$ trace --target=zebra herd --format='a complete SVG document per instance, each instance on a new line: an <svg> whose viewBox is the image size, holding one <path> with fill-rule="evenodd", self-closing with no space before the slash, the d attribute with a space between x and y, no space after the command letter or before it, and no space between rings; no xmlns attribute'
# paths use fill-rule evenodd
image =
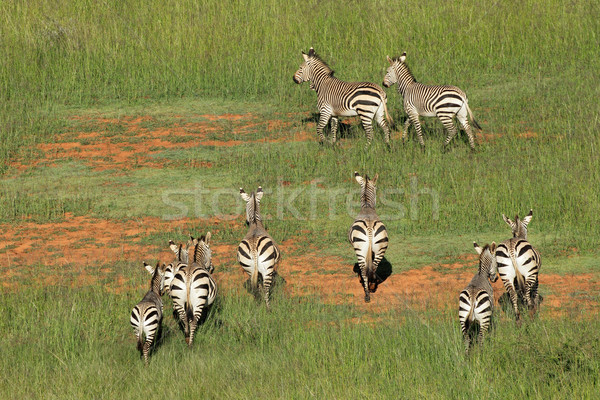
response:
<svg viewBox="0 0 600 400"><path fill-rule="evenodd" d="M151 274L150 289L131 312L130 321L137 338L137 345L145 364L149 362L149 353L160 330L163 313L162 295L171 296L174 312L184 333L186 344L191 347L196 329L207 316L207 312L217 296L217 285L212 275L214 271L210 246L211 232L198 238L190 237L185 246L169 240L169 247L175 258L168 264L158 263L155 267L144 263L145 269ZM459 295L459 319L467 353L470 348L474 331L479 331L477 338L481 343L491 324L494 304L493 290L490 282L501 278L515 313L517 326L522 324L518 301L524 301L533 317L539 306L538 277L541 261L539 254L527 240L527 227L533 215L531 210L522 220L517 215L514 221L503 215L504 221L511 227L513 237L499 244L493 243L482 247L474 243L479 259L478 271L469 284ZM386 105L387 97L382 88L372 83L348 83L335 78L333 71L311 48L308 54L302 53L304 60L293 79L298 84L309 81L311 89L317 92L317 102L320 114L317 129L320 143L325 142L324 129L331 119L332 142L336 142L339 117L358 115L365 130L368 144L373 140L373 120L383 129L385 143L390 146L390 120ZM447 145L458 132L452 121L455 116L468 136L471 149L474 149L474 138L469 122L470 117L474 127L481 129L474 119L464 92L455 86L427 86L417 82L405 62L405 52L401 57L388 58L389 66L383 82L385 88L397 84L408 118L404 126L403 143L406 139L409 127L414 124L420 145L425 146L418 116L438 116L448 133L443 146ZM360 187L360 211L349 229L348 238L357 258L360 280L364 290L364 301L368 302L382 280L376 273L388 247L389 240L386 228L375 212L377 173L372 179L355 171L354 176ZM249 230L237 248L237 261L249 277L251 291L258 297L262 297L269 311L271 290L280 257L280 249L263 225L260 210L260 202L264 194L261 186L249 195L240 187L240 196L246 204L246 222Z"/></svg>
<svg viewBox="0 0 600 400"><path fill-rule="evenodd" d="M384 142L390 147L390 119L387 108L387 95L380 86L369 82L345 82L334 77L334 72L315 52L311 46L308 54L302 52L304 61L292 78L297 85L309 80L311 89L317 91L317 106L320 114L317 129L320 144L325 141L324 130L331 118L331 128L332 142L335 144L339 117L358 116L367 135L367 143L371 143L373 136L373 119L384 130ZM468 120L471 119L475 128L482 129L473 117L466 94L456 86L425 85L417 82L406 63L406 52L395 58L386 57L390 65L383 80L383 85L388 88L397 83L399 93L402 97L405 111L408 117L405 123L402 139L406 141L409 127L414 124L420 145L424 148L424 141L419 116L438 117L448 133L444 143L445 148L458 132L453 120L455 116L467 134L471 149L475 150L475 139Z"/></svg>

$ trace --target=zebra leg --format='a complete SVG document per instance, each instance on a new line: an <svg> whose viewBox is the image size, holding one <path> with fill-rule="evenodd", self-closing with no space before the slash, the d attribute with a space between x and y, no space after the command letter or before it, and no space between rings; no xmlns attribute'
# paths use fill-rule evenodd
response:
<svg viewBox="0 0 600 400"><path fill-rule="evenodd" d="M338 126L338 118L332 116L331 119L331 127L332 139L332 143L336 143L336 138Z"/></svg>
<svg viewBox="0 0 600 400"><path fill-rule="evenodd" d="M328 123L330 118L331 118L331 114L325 111L322 111L317 125L317 133L319 137L319 144L323 144L325 140L324 134L323 132L325 127Z"/></svg>
<svg viewBox="0 0 600 400"><path fill-rule="evenodd" d="M484 339L484 337L487 332L489 328L489 320L487 323L481 324L480 323L480 328L477 340L478 340L479 345L483 345Z"/></svg>
<svg viewBox="0 0 600 400"><path fill-rule="evenodd" d="M263 279L263 294L267 309L270 310L270 292L273 279L273 275L271 274L267 274Z"/></svg>
<svg viewBox="0 0 600 400"><path fill-rule="evenodd" d="M465 353L468 355L471 343L471 341L468 330L469 330L469 326L468 326L466 321L460 321L461 326L461 330L463 334L463 338L465 347Z"/></svg>
<svg viewBox="0 0 600 400"><path fill-rule="evenodd" d="M475 150L475 142L473 133L471 128L466 114L463 114L462 108L457 115L457 118L459 122L467 134L469 141L469 143L471 150Z"/></svg>
<svg viewBox="0 0 600 400"><path fill-rule="evenodd" d="M372 142L373 136L372 119L369 119L368 116L362 115L360 116L363 127L366 133L367 139L367 144L369 144Z"/></svg>
<svg viewBox="0 0 600 400"><path fill-rule="evenodd" d="M390 147L390 128L389 128L386 120L384 114L384 107L380 107L377 111L375 115L375 119L378 125L383 129L384 133L384 140L386 144Z"/></svg>
<svg viewBox="0 0 600 400"><path fill-rule="evenodd" d="M537 278L534 274L533 276L529 278L526 282L526 287L525 298L529 311L531 319L533 318L537 310Z"/></svg>
<svg viewBox="0 0 600 400"><path fill-rule="evenodd" d="M149 363L149 354L152 343L152 339L151 338L147 338L143 345L142 353L144 361L146 365Z"/></svg>
<svg viewBox="0 0 600 400"><path fill-rule="evenodd" d="M423 149L424 149L425 145L422 133L421 123L420 125L419 117L417 113L412 113L414 114L409 114L410 121L415 127L417 134L417 135L419 142Z"/></svg>
<svg viewBox="0 0 600 400"><path fill-rule="evenodd" d="M439 115L438 113L438 117L442 123L445 129L448 133L446 138L444 142L444 147L447 147L450 141L456 136L457 132L458 132L451 116L445 115Z"/></svg>
<svg viewBox="0 0 600 400"><path fill-rule="evenodd" d="M362 264L360 266L360 271L363 282L364 289L365 295L364 300L366 303L370 302L370 293L368 285L368 280L366 268L366 265Z"/></svg>
<svg viewBox="0 0 600 400"><path fill-rule="evenodd" d="M408 136L408 130L411 124L411 122L410 118L406 118L408 119L405 121L404 129L402 137L403 145L406 143L406 140Z"/></svg>
<svg viewBox="0 0 600 400"><path fill-rule="evenodd" d="M515 313L517 326L520 326L521 324L520 312L518 306L518 297L514 287L510 282L504 282L506 291L508 292L511 302L513 306L513 309Z"/></svg>

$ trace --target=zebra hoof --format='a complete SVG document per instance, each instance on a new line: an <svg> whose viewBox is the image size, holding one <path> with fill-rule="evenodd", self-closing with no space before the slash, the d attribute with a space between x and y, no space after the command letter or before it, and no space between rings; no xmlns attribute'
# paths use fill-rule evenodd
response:
<svg viewBox="0 0 600 400"><path fill-rule="evenodd" d="M369 295L365 295L364 299L365 303L369 303L370 301L370 297Z"/></svg>

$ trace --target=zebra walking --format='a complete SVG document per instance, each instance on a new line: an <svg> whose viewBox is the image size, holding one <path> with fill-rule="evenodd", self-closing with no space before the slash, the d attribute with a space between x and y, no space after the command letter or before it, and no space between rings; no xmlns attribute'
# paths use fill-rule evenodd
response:
<svg viewBox="0 0 600 400"><path fill-rule="evenodd" d="M498 271L506 290L509 295L516 317L517 326L521 324L521 318L518 306L518 300L520 296L525 301L532 316L537 310L539 304L538 285L538 274L541 267L541 258L539 254L532 246L527 239L527 228L532 218L532 209L521 221L517 215L513 221L502 214L504 221L511 227L513 236L511 239L505 241L498 245L496 252L496 257L498 265Z"/></svg>
<svg viewBox="0 0 600 400"><path fill-rule="evenodd" d="M293 79L298 85L309 80L311 89L317 91L317 105L320 115L317 128L320 144L325 140L323 130L331 118L332 122L331 129L333 143L335 143L338 125L338 117L359 116L363 127L366 132L368 144L372 141L373 135L372 122L373 118L383 130L385 143L390 146L390 130L386 121L389 117L387 110L387 96L384 90L378 85L367 82L345 82L333 76L334 72L315 52L311 46L308 54L302 53L304 61L294 75Z"/></svg>
<svg viewBox="0 0 600 400"><path fill-rule="evenodd" d="M484 336L490 327L494 304L493 290L490 281L495 282L498 277L496 260L494 254L496 250L496 246L495 242L482 248L473 242L475 249L479 255L479 264L478 271L469 284L459 295L459 319L465 343L465 349L468 354L471 343L471 328L479 324L479 332L477 338L480 344L483 343Z"/></svg>
<svg viewBox="0 0 600 400"><path fill-rule="evenodd" d="M238 246L237 255L237 260L244 270L250 277L250 282L252 290L256 293L259 287L259 274L262 280L262 289L263 295L267 308L270 308L270 291L276 270L280 257L280 251L272 238L263 226L260 213L260 202L264 193L260 185L255 192L248 194L240 187L240 194L242 198L246 203L246 222L249 227L247 234Z"/></svg>
<svg viewBox="0 0 600 400"><path fill-rule="evenodd" d="M213 269L209 244L211 236L210 231L204 236L192 240L188 250L189 263L180 265L172 280L170 287L170 292L173 302L173 306L183 325L186 343L191 347L196 329L207 308L214 302L217 292L217 286L210 273Z"/></svg>
<svg viewBox="0 0 600 400"><path fill-rule="evenodd" d="M355 171L355 178L361 187L361 210L349 230L349 240L353 247L356 254L359 266L365 294L364 301L370 302L370 292L374 292L380 280L377 276L376 271L379 264L383 257L388 246L388 237L386 229L384 225L379 219L375 211L376 199L376 182L378 178L377 173L371 181L366 174L364 178Z"/></svg>
<svg viewBox="0 0 600 400"><path fill-rule="evenodd" d="M404 127L403 142L405 142L411 124L415 126L420 144L424 147L424 141L419 116L431 117L437 116L448 133L444 143L445 148L458 132L452 118L456 117L468 136L471 149L474 150L475 146L474 136L467 116L471 119L475 128L482 129L473 117L472 112L468 105L467 95L459 87L444 85L427 85L417 82L405 61L407 53L403 52L402 56L391 59L388 55L387 59L390 65L384 78L383 85L388 88L397 82L399 94L403 97L404 109L408 116Z"/></svg>
<svg viewBox="0 0 600 400"><path fill-rule="evenodd" d="M150 285L150 289L143 298L133 309L130 316L130 322L137 338L137 348L140 351L145 363L148 364L148 358L149 352L160 326L162 320L163 304L161 296L163 291L166 266L159 263L154 267L144 263L146 270L152 274Z"/></svg>

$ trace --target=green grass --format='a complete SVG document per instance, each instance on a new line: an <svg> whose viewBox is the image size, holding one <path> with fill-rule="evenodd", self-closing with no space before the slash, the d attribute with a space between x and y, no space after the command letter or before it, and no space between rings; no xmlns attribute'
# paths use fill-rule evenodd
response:
<svg viewBox="0 0 600 400"><path fill-rule="evenodd" d="M483 0L472 2L357 2L345 7L333 1L212 1L122 2L0 2L0 226L17 233L23 222L59 222L70 214L117 220L187 218L184 226L138 238L152 249L189 234L211 230L216 244L236 244L245 233L239 187L251 191L261 184L266 192L261 206L271 234L280 243L291 238L299 248L283 252L283 257L318 251L353 262L345 236L358 207L359 189L352 172L379 173L378 208L392 239L387 256L395 273L424 266L450 263L472 250L471 242L504 241L510 233L500 216L535 210L529 237L544 259L541 273L589 274L597 281L600 213L600 115L598 111L600 60L597 56L600 6L592 0L570 3L552 0L511 3ZM0 391L4 398L141 398L148 391L164 396L223 398L399 398L594 398L598 390L598 323L586 315L586 309L553 319L543 316L518 331L503 313L488 343L465 359L454 310L418 312L407 308L374 314L352 304L329 306L319 298L299 298L277 293L272 314L250 302L243 290L223 293L192 350L187 349L166 305L165 338L146 369L138 359L127 319L130 309L141 298L147 278L134 263L119 261L112 266L125 281L126 292L114 295L116 275L99 272L99 265L16 265L7 254L16 244L10 243L0 253L9 288L0 295ZM379 133L367 149L363 130L353 122L340 148L320 147L314 142L259 143L262 139L315 131L316 95L307 86L297 86L290 80L311 45L344 80L382 82L387 57L408 51L407 61L419 82L458 85L465 93L487 140L471 155L464 136L455 139L448 154L440 152L444 135L440 121L423 120L427 148L421 153L413 131L405 148L400 144L399 131L405 117L396 88L388 89L388 107L396 124L393 151L386 151ZM169 149L151 148L151 160L164 166L152 169L133 161L130 169L97 170L84 159L45 160L38 143L124 143L128 150L144 139L129 130L133 118L150 116L137 125L143 131L181 127L186 135L166 138L169 143L238 140L246 142L236 147L202 146ZM70 288L82 272L94 276L97 287ZM241 121L210 121L205 115L250 114ZM44 275L57 276L57 287L45 288ZM587 293L575 293L572 302L598 299ZM270 132L266 123L273 119L287 124ZM40 158L40 164L22 171L13 162L27 165ZM99 134L79 139L78 133ZM53 257L66 250L55 247ZM327 274L320 266L306 266ZM215 226L215 216L226 221Z"/></svg>
<svg viewBox="0 0 600 400"><path fill-rule="evenodd" d="M220 298L206 324L199 328L193 347L189 350L167 306L162 341L153 354L149 367L144 367L135 348L135 340L127 320L131 308L138 300L138 293L110 294L97 289L71 290L58 287L40 291L25 289L22 294L26 301L4 294L0 303L3 357L0 391L8 398L144 398L147 392L162 396L225 398L324 398L359 398L377 393L378 398L523 398L593 398L597 392L600 349L597 335L598 323L540 320L526 323L522 329L515 330L512 322L504 320L497 324L489 341L466 358L453 312L446 311L439 315L402 310L383 315L375 322L370 322L371 313L349 306L327 306L309 299L290 299L277 295L271 314L249 300L248 294L234 292Z"/></svg>

